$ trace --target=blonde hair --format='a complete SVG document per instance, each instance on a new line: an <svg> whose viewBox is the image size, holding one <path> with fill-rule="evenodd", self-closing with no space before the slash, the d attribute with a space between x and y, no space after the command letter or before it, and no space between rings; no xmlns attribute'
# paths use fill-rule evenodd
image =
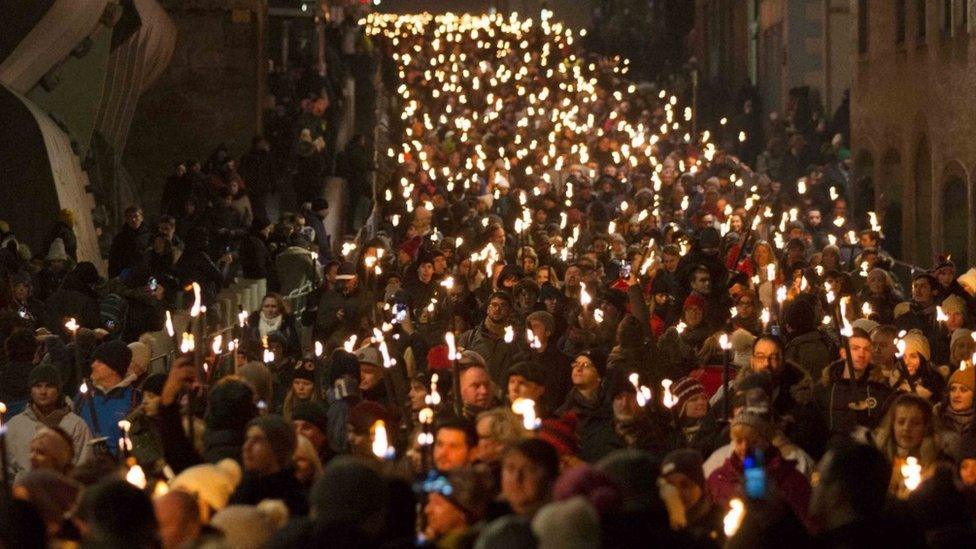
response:
<svg viewBox="0 0 976 549"><path fill-rule="evenodd" d="M323 473L323 466L319 457L312 443L304 436L300 434L296 436L297 443L293 457L296 462L300 457L309 461L314 471L312 484L318 480Z"/></svg>

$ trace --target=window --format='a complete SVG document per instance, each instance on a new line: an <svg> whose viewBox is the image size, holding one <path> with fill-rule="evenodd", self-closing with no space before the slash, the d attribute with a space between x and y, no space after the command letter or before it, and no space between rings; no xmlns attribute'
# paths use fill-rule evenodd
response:
<svg viewBox="0 0 976 549"><path fill-rule="evenodd" d="M869 40L868 31L868 0L859 0L858 5L857 19L858 29L858 52L861 54L867 54Z"/></svg>
<svg viewBox="0 0 976 549"><path fill-rule="evenodd" d="M917 39L918 43L925 43L926 39L927 23L926 4L926 0L916 0L916 7Z"/></svg>
<svg viewBox="0 0 976 549"><path fill-rule="evenodd" d="M896 22L896 44L901 45L905 43L906 35L906 22L907 0L896 0L895 12Z"/></svg>

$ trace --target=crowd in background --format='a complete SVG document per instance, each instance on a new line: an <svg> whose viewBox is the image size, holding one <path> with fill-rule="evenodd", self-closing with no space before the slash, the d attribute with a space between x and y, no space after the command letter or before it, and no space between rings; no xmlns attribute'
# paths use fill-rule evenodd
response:
<svg viewBox="0 0 976 549"><path fill-rule="evenodd" d="M363 41L384 55L392 147L378 153L393 172L377 182L375 210L365 174L373 169L365 138L356 137L339 163L328 156L335 85L319 70L282 73L268 130L238 162L221 149L206 162L182 163L167 184L161 213L150 228L140 207L132 206L112 247L105 281L90 262L76 263L69 210L61 213L44 256L33 257L5 230L0 256L8 282L1 319L0 399L6 404L4 478L13 489L0 503L0 536L108 546L443 547L833 546L959 546L973 541L976 456L974 413L976 272L943 256L905 281L895 277L881 219L854 196L844 113L828 121L799 94L785 112L762 121L746 96L740 112L710 128L698 128L687 97L628 79L628 60L587 54L576 42L580 36L543 13L541 18L370 16ZM194 281L208 307L235 278L261 282L268 291L257 311L209 322L234 328L176 355L164 372L150 368L155 334L165 333L167 314L190 306ZM342 207L359 240L334 239L325 230L324 176L344 163L354 206ZM269 221L269 199L285 181L294 187L296 211ZM309 284L315 289L300 303L285 297Z"/></svg>

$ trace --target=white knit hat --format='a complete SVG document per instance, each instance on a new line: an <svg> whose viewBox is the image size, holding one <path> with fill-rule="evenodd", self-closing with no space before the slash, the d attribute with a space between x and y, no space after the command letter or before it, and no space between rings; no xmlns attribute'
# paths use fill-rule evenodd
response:
<svg viewBox="0 0 976 549"><path fill-rule="evenodd" d="M230 497L241 480L242 473L240 465L232 459L226 458L215 464L202 464L187 468L171 480L168 486L172 489L180 489L192 494L196 494L198 498L215 510L220 510L226 507Z"/></svg>

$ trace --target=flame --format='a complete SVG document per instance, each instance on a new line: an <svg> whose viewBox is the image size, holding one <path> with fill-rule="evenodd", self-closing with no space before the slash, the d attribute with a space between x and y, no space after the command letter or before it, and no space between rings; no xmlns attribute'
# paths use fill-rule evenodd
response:
<svg viewBox="0 0 976 549"><path fill-rule="evenodd" d="M745 514L745 508L742 500L738 498L733 498L729 503L730 509L723 519L723 529L727 538L733 537L741 525Z"/></svg>
<svg viewBox="0 0 976 549"><path fill-rule="evenodd" d="M526 327L526 337L531 349L540 349L542 346L541 341L535 334L531 327Z"/></svg>
<svg viewBox="0 0 976 549"><path fill-rule="evenodd" d="M460 359L460 355L457 350L455 339L453 332L449 331L445 333L445 341L447 345L448 349L448 360L454 361Z"/></svg>
<svg viewBox="0 0 976 549"><path fill-rule="evenodd" d="M637 402L640 407L645 407L647 403L651 401L651 392L649 388L639 384L639 376L636 372L629 375L628 379L634 387L636 391L636 398Z"/></svg>
<svg viewBox="0 0 976 549"><path fill-rule="evenodd" d="M153 498L157 498L166 495L170 491L168 486L166 482L162 480L158 480L155 485L153 492Z"/></svg>
<svg viewBox="0 0 976 549"><path fill-rule="evenodd" d="M535 409L535 403L532 399L518 398L512 403L511 409L515 413L522 416L523 420L523 425L526 430L536 430L541 424L541 419L537 417Z"/></svg>
<svg viewBox="0 0 976 549"><path fill-rule="evenodd" d="M147 479L145 473L139 464L134 464L129 469L126 475L126 481L140 489L145 489L147 485Z"/></svg>
<svg viewBox="0 0 976 549"><path fill-rule="evenodd" d="M719 337L719 345L722 350L726 351L731 350L732 346L729 336L725 333L722 333Z"/></svg>
<svg viewBox="0 0 976 549"><path fill-rule="evenodd" d="M322 344L321 342L316 340L314 343L314 355L317 357L321 357L323 353L324 349Z"/></svg>
<svg viewBox="0 0 976 549"><path fill-rule="evenodd" d="M72 317L67 320L64 325L66 328L74 334L78 330L80 326L77 322L75 318Z"/></svg>
<svg viewBox="0 0 976 549"><path fill-rule="evenodd" d="M273 363L275 359L275 353L269 349L265 349L263 352L263 359L264 363Z"/></svg>
<svg viewBox="0 0 976 549"><path fill-rule="evenodd" d="M771 263L766 266L766 275L767 273L766 281L774 281L776 273L776 269L775 264Z"/></svg>
<svg viewBox="0 0 976 549"><path fill-rule="evenodd" d="M186 332L183 332L180 348L181 353L189 353L195 351L195 342L194 335Z"/></svg>
<svg viewBox="0 0 976 549"><path fill-rule="evenodd" d="M602 323L604 319L604 312L600 309L598 308L593 311L594 321L598 324Z"/></svg>
<svg viewBox="0 0 976 549"><path fill-rule="evenodd" d="M87 384L84 380L79 388L79 392L83 395L87 393L89 389ZM0 413L4 413L6 409L5 405L3 409L4 411Z"/></svg>
<svg viewBox="0 0 976 549"><path fill-rule="evenodd" d="M171 314L169 310L165 310L165 329L169 337L175 337L175 330Z"/></svg>
<svg viewBox="0 0 976 549"><path fill-rule="evenodd" d="M764 327L770 322L771 318L771 314L768 308L764 307L760 315L760 319Z"/></svg>
<svg viewBox="0 0 976 549"><path fill-rule="evenodd" d="M435 373L431 377L430 384L430 391L429 395L425 399L426 403L431 406L436 406L440 404L442 400L437 387L437 383L439 379L439 375Z"/></svg>
<svg viewBox="0 0 976 549"><path fill-rule="evenodd" d="M212 344L212 349L214 354L217 355L221 354L223 342L223 337L219 334L214 337Z"/></svg>
<svg viewBox="0 0 976 549"><path fill-rule="evenodd" d="M908 456L905 463L900 468L900 472L903 478L903 482L906 489L910 492L915 490L921 483L921 473L922 467L918 462L917 458L913 456Z"/></svg>
<svg viewBox="0 0 976 549"><path fill-rule="evenodd" d="M453 277L448 277L446 278L439 284L448 290L449 290L453 289L455 282L453 278Z"/></svg>
<svg viewBox="0 0 976 549"><path fill-rule="evenodd" d="M247 312L242 310L238 314L238 321L239 327L243 328L246 325L248 317L248 313Z"/></svg>
<svg viewBox="0 0 976 549"><path fill-rule="evenodd" d="M354 351L357 340L357 335L353 334L343 343L343 347L345 351L349 353L353 353Z"/></svg>
<svg viewBox="0 0 976 549"><path fill-rule="evenodd" d="M196 282L192 282L191 286L194 296L194 302L191 308L190 312L190 316L194 318L200 315L202 306L202 300L201 289L200 285Z"/></svg>
<svg viewBox="0 0 976 549"><path fill-rule="evenodd" d="M677 403L678 399L673 395L670 388L673 384L672 380L668 379L664 379L660 382L664 390L663 401L664 406L669 409L674 407Z"/></svg>
<svg viewBox="0 0 976 549"><path fill-rule="evenodd" d="M862 304L861 310L863 317L868 318L872 313L873 315L873 311L870 304L866 302Z"/></svg>
<svg viewBox="0 0 976 549"><path fill-rule="evenodd" d="M504 335L504 339L505 343L512 343L514 340L514 328L510 325L505 327Z"/></svg>
<svg viewBox="0 0 976 549"><path fill-rule="evenodd" d="M939 305L936 310L936 318L938 322L948 322L949 318L948 314L944 312L943 308Z"/></svg>
<svg viewBox="0 0 976 549"><path fill-rule="evenodd" d="M385 422L382 420L377 420L373 425L371 429L373 435L372 450L375 456L381 459L388 459L392 457L394 450L389 444Z"/></svg>
<svg viewBox="0 0 976 549"><path fill-rule="evenodd" d="M781 304L786 300L787 294L787 288L783 286L779 286L776 291L776 301Z"/></svg>
<svg viewBox="0 0 976 549"><path fill-rule="evenodd" d="M679 335L682 334L687 327L686 323L683 320L678 322L678 323L675 327L676 330Z"/></svg>

